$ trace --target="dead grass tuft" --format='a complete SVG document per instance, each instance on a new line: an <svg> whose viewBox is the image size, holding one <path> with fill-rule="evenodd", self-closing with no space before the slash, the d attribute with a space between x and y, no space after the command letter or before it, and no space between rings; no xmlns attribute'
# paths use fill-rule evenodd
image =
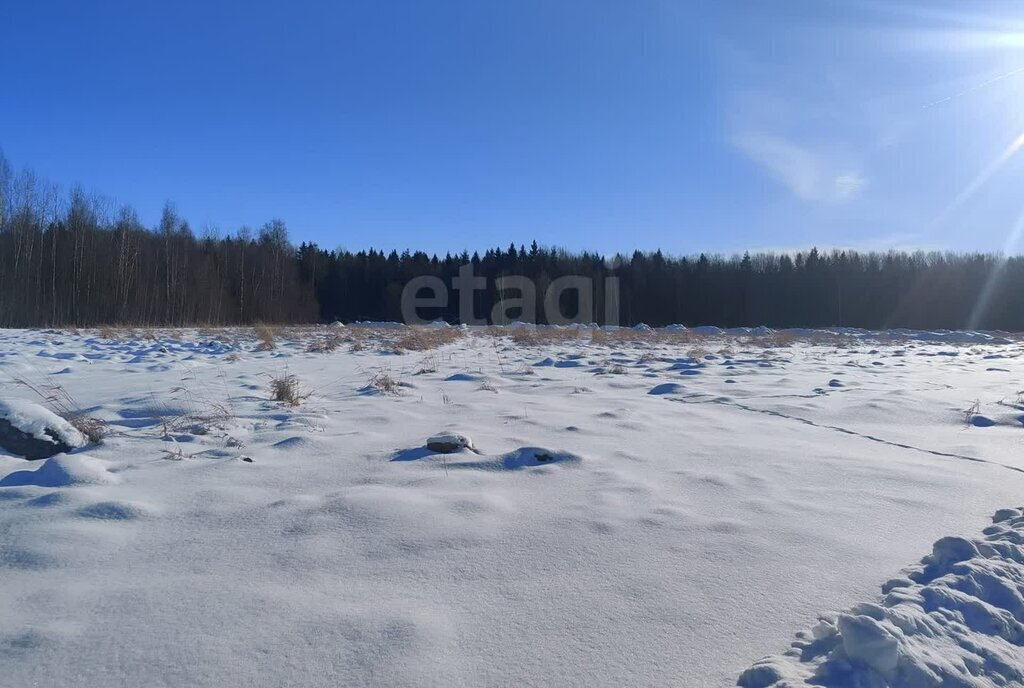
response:
<svg viewBox="0 0 1024 688"><path fill-rule="evenodd" d="M109 426L106 421L83 413L75 413L74 415L62 416L92 444L98 444L102 442L103 438L109 434Z"/></svg>
<svg viewBox="0 0 1024 688"><path fill-rule="evenodd" d="M372 376L368 383L368 387L384 394L399 394L402 385L397 381L387 372L383 371L379 371Z"/></svg>
<svg viewBox="0 0 1024 688"><path fill-rule="evenodd" d="M276 349L276 344L277 332L275 327L263 324L256 324L253 329L258 342L256 349L262 351L270 351Z"/></svg>
<svg viewBox="0 0 1024 688"><path fill-rule="evenodd" d="M687 357L697 362L702 362L709 353L708 349L702 346L694 346L687 353Z"/></svg>
<svg viewBox="0 0 1024 688"><path fill-rule="evenodd" d="M414 374L416 376L433 373L437 372L438 366L437 356L434 354L429 354L422 359L417 370Z"/></svg>
<svg viewBox="0 0 1024 688"><path fill-rule="evenodd" d="M111 327L101 327L98 332L98 333L101 338L113 341L120 341L120 332Z"/></svg>
<svg viewBox="0 0 1024 688"><path fill-rule="evenodd" d="M976 416L980 415L980 400L975 400L972 405L967 408L964 412L964 421L967 426L971 426L973 423Z"/></svg>
<svg viewBox="0 0 1024 688"><path fill-rule="evenodd" d="M771 334L756 338L755 341L762 346L768 348L785 348L793 346L796 341L796 337L793 333L784 331L776 331Z"/></svg>
<svg viewBox="0 0 1024 688"><path fill-rule="evenodd" d="M60 383L51 382L45 385L36 385L24 379L16 378L15 383L26 387L36 394L54 413L64 419L83 435L90 443L99 444L109 433L109 424L104 420L91 416L80 408L82 407Z"/></svg>
<svg viewBox="0 0 1024 688"><path fill-rule="evenodd" d="M300 393L300 387L299 382L295 375L289 374L285 374L271 379L271 391L273 400L287 404L291 406L297 406L303 400L309 397L309 393L304 394Z"/></svg>

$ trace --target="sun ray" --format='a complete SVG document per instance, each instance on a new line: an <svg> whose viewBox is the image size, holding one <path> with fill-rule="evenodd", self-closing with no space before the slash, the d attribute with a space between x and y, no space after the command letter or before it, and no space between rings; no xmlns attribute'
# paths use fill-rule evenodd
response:
<svg viewBox="0 0 1024 688"><path fill-rule="evenodd" d="M933 227L941 223L953 212L961 206L968 200L1011 159L1016 155L1024 144L1024 132L1022 132L1001 151L999 155L984 168L953 200L931 223Z"/></svg>
<svg viewBox="0 0 1024 688"><path fill-rule="evenodd" d="M1020 241L1024 231L1024 209L1022 209L1008 236L998 261L988 276L970 315L967 325L969 329L977 329L982 323L1004 272L1009 257L1020 248Z"/></svg>

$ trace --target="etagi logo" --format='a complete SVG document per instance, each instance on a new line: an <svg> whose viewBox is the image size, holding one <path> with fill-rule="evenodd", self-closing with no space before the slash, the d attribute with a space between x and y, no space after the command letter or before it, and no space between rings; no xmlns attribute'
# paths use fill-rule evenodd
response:
<svg viewBox="0 0 1024 688"><path fill-rule="evenodd" d="M451 288L458 292L458 316L461 323L469 325L506 325L514 321L537 324L537 286L533 280L524 276L505 276L494 279L494 286L500 297L491 310L490 319L478 318L474 310L475 292L487 290L487 278L475 275L472 263L460 266L458 277L452 278ZM542 308L543 322L556 325L587 324L594 322L595 285L593 279L585 276L569 275L556 278L548 286L543 295ZM422 325L430 323L419 315L423 309L446 308L449 304L449 290L443 280L435 276L421 276L412 279L404 286L401 298L401 311L405 324ZM606 277L603 281L603 324L618 325L620 305L619 282L618 277ZM570 317L562 306L575 304L575 311Z"/></svg>

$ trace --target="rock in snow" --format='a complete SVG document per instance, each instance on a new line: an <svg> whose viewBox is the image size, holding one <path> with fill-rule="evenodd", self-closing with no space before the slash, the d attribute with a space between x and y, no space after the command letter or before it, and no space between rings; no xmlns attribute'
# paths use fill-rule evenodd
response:
<svg viewBox="0 0 1024 688"><path fill-rule="evenodd" d="M87 441L83 435L64 419L43 407L28 401L12 399L0 401L0 446L6 451L30 460L44 459L85 445Z"/></svg>
<svg viewBox="0 0 1024 688"><path fill-rule="evenodd" d="M474 448L472 441L469 437L458 433L441 433L431 437L427 441L427 448L434 452L443 453L452 453L466 449L473 450Z"/></svg>

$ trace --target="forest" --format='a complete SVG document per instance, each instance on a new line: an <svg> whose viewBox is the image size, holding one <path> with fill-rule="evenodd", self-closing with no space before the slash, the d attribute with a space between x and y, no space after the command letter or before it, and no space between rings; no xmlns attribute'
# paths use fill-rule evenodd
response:
<svg viewBox="0 0 1024 688"><path fill-rule="evenodd" d="M422 251L332 250L307 242L292 244L284 221L274 218L256 230L243 226L227 236L206 229L198 235L170 203L165 206L157 227L145 227L131 206L118 207L77 187L66 193L29 170L16 172L0 153L0 328L114 325L228 325L402 319L401 294L409 279L434 275L450 285L462 266L471 263L475 274L486 278L486 288L474 293L474 316L486 319L500 298L494 279L503 276L526 276L535 282L538 302L550 283L563 275L590 277L597 287L594 308L596 321L604 323L605 278L618 278L620 324L804 327L922 328L1024 330L1024 258L981 253L820 251L814 247L806 252L670 256L657 251L608 256L510 240L508 247L440 256ZM428 315L458 323L458 297ZM573 303L565 303L565 316L573 316ZM543 322L543 307L535 309Z"/></svg>

